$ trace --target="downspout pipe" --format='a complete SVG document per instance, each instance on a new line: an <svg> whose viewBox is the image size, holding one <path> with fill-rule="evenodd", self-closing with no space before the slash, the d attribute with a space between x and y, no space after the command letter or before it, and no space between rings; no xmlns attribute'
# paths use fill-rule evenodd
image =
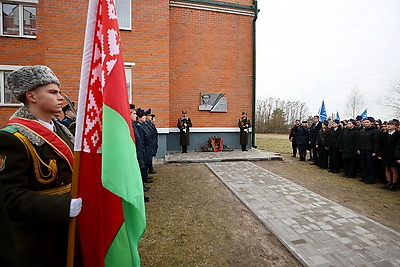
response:
<svg viewBox="0 0 400 267"><path fill-rule="evenodd" d="M253 91L252 98L253 96L252 103L252 123L253 121L252 128L252 146L253 148L257 148L256 144L255 143L255 136L256 128L255 124L256 120L256 21L258 17L258 11L259 13L257 2L257 0L253 0L253 8L254 12L253 25L253 76Z"/></svg>

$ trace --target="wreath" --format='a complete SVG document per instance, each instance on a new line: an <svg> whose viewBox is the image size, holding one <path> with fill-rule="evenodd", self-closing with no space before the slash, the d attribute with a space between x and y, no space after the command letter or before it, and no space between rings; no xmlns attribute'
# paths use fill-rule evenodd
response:
<svg viewBox="0 0 400 267"><path fill-rule="evenodd" d="M229 146L224 144L223 140L221 137L217 136L212 136L214 137L209 138L206 145L200 147L201 150L207 152L220 152L225 149L233 149Z"/></svg>

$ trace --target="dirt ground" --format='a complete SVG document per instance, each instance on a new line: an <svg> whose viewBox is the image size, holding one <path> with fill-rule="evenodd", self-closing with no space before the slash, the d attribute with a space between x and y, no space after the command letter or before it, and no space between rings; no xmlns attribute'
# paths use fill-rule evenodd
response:
<svg viewBox="0 0 400 267"><path fill-rule="evenodd" d="M149 184L151 190L145 194L150 197L150 202L146 203L147 228L139 247L142 266L302 266L285 248L248 210L204 164L169 164L156 166L157 172L154 176L154 183Z"/></svg>
<svg viewBox="0 0 400 267"><path fill-rule="evenodd" d="M151 190L145 194L152 199L146 205L147 229L139 246L142 266L302 266L288 251L248 210L219 180L205 165L200 164L176 164L156 165L157 174L154 175L154 183L150 184ZM390 192L380 189L382 184L367 185L359 182L357 178L345 178L340 174L333 174L310 165L310 162L301 162L296 158L291 158L288 152L289 146L286 137L276 136L269 136L265 141L273 148L267 150L281 152L284 161L260 161L256 164L298 184L395 230L400 232L400 191ZM258 147L267 147L263 145Z"/></svg>

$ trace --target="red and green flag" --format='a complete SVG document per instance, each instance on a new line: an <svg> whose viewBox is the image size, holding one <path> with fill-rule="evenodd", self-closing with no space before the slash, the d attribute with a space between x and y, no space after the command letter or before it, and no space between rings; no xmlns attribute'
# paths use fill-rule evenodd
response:
<svg viewBox="0 0 400 267"><path fill-rule="evenodd" d="M128 94L123 61L120 36L114 0L90 0L89 5L84 49L81 74L75 142L75 151L80 155L78 196L83 199L82 211L78 217L79 234L85 267L119 266L140 266L140 260L138 252L138 244L145 230L146 224L143 187L137 160L128 102Z"/></svg>

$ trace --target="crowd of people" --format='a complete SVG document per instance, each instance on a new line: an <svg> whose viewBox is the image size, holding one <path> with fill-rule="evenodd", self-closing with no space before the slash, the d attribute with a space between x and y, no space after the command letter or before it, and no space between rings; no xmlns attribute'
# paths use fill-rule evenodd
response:
<svg viewBox="0 0 400 267"><path fill-rule="evenodd" d="M151 188L147 184L153 182L153 178L148 174L155 174L156 172L153 166L153 157L156 156L158 148L158 133L157 129L155 125L155 114L152 115L151 108L147 109L146 111L140 108L136 108L134 104L130 104L130 113L135 136L136 146L137 159L139 164L143 186L144 192L146 192ZM145 196L143 201L147 202L149 201L149 197Z"/></svg>
<svg viewBox="0 0 400 267"><path fill-rule="evenodd" d="M398 176L400 165L400 135L399 120L395 119L388 121L375 120L373 117L362 118L360 115L353 119L341 121L337 120L327 120L322 122L317 115L313 117L311 125L306 121L297 120L289 133L289 139L292 143L293 152L292 157L296 157L298 151L301 161L306 161L309 153L308 161L312 161L311 165L315 165L322 169L326 169L332 173L339 173L342 168L344 177L353 178L360 175L360 182L368 184L374 184L378 181L383 183L382 189L392 191L396 191L398 180Z"/></svg>

